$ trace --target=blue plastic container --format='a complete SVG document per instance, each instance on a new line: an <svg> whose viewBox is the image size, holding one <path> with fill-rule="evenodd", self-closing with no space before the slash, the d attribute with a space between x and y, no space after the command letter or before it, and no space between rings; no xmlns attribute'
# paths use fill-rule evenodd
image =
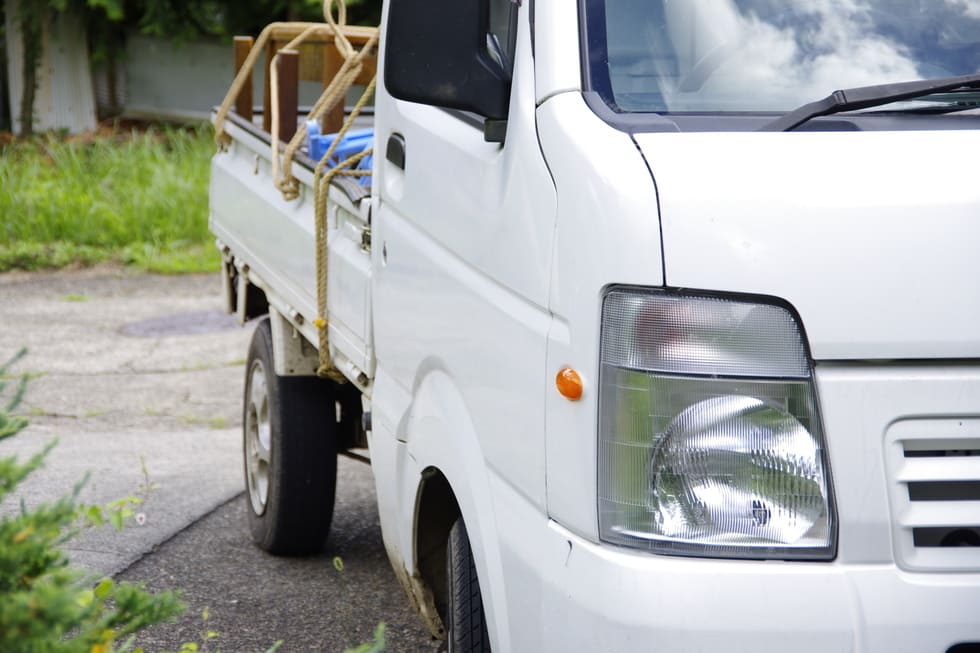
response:
<svg viewBox="0 0 980 653"><path fill-rule="evenodd" d="M373 142L373 129L349 130L335 149L331 160L327 165L331 167L344 160L370 147ZM307 137L308 155L315 161L319 162L325 155L338 134L319 134L320 127L318 121L308 121L307 125L308 139ZM358 169L370 169L370 167L363 167L363 159Z"/></svg>

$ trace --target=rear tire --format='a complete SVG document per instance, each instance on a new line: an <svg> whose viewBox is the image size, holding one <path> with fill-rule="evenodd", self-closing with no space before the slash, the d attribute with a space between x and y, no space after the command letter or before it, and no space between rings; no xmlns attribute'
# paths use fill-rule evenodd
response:
<svg viewBox="0 0 980 653"><path fill-rule="evenodd" d="M459 518L451 528L447 546L447 582L448 586L447 625L447 637L448 653L491 653L490 643L481 594L472 552L463 520Z"/></svg>
<svg viewBox="0 0 980 653"><path fill-rule="evenodd" d="M271 329L268 318L264 318L255 327L247 361L243 407L243 435L248 523L252 539L262 549L275 555L303 555L317 553L322 549L329 532L334 503L337 468L335 386L332 382L314 377L279 377L274 372Z"/></svg>

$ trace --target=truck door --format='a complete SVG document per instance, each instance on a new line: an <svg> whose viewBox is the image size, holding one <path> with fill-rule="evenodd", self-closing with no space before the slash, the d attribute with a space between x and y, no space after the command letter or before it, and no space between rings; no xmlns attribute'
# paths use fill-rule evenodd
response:
<svg viewBox="0 0 980 653"><path fill-rule="evenodd" d="M390 378L403 398L375 396L375 416L388 413L397 439L409 441L415 428L441 428L453 438L466 438L469 430L489 472L544 513L544 409L546 337L550 322L548 302L556 202L554 186L539 149L535 125L533 63L527 6L507 0L491 0L489 31L485 36L488 50L512 75L504 142L485 141L483 116L394 98L380 82L376 108L376 217L372 243L377 260L374 280L375 340L379 379ZM460 405L471 428L456 424L437 425L445 416L429 415L401 420L426 392L447 394L436 399L439 406ZM478 25L454 27L476 32Z"/></svg>

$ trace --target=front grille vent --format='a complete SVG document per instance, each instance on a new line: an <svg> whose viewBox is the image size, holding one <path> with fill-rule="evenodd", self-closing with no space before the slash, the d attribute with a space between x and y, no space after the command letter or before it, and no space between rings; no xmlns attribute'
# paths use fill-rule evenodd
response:
<svg viewBox="0 0 980 653"><path fill-rule="evenodd" d="M901 566L913 570L956 571L980 571L980 419L959 419L937 419L903 420L892 425L888 432L888 452L896 559Z"/></svg>

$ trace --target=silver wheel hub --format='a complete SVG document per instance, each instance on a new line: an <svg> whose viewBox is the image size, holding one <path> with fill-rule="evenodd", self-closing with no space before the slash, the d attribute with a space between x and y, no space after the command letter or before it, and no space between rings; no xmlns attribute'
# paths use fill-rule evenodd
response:
<svg viewBox="0 0 980 653"><path fill-rule="evenodd" d="M255 360L249 370L248 395L246 401L244 432L244 447L247 487L252 509L256 515L264 514L268 501L272 442L267 377L261 361Z"/></svg>

